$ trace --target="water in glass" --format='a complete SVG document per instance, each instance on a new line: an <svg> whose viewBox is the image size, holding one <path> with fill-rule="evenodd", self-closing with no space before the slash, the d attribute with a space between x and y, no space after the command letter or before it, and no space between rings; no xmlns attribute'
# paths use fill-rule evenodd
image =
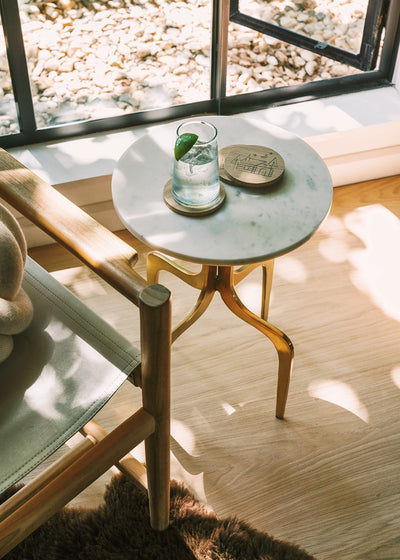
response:
<svg viewBox="0 0 400 560"><path fill-rule="evenodd" d="M184 131L198 134L199 138L191 149L178 161L174 161L173 177L172 182L172 195L176 201L185 205L196 207L207 206L213 202L218 198L220 191L218 156L218 151L216 137L217 132L214 126L209 123L201 122L185 123L184 130L181 125L178 129L178 135L183 134Z"/></svg>

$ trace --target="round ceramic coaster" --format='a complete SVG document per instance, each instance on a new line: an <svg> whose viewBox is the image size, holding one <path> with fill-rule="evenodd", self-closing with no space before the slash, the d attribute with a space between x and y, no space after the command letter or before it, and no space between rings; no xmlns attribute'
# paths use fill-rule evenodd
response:
<svg viewBox="0 0 400 560"><path fill-rule="evenodd" d="M232 185L238 186L255 188L264 187L274 184L281 178L284 172L285 166L283 158L273 149L261 146L253 145L233 145L224 148L219 151L219 155L220 175L221 179Z"/></svg>
<svg viewBox="0 0 400 560"><path fill-rule="evenodd" d="M225 199L225 191L224 186L220 183L220 193L217 199L213 201L210 205L206 206L197 207L193 206L187 206L179 203L173 198L172 193L172 178L166 184L164 188L163 194L164 200L167 206L173 211L183 215L190 216L202 216L210 214L214 212L221 207Z"/></svg>

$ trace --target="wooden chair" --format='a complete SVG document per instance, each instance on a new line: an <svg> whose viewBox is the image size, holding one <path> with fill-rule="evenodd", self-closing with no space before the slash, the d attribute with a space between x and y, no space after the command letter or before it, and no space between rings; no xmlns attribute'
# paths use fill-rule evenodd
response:
<svg viewBox="0 0 400 560"><path fill-rule="evenodd" d="M141 442L145 442L147 481L152 528L163 531L169 524L170 398L170 357L171 341L170 292L161 285L150 285L132 269L138 256L133 249L85 213L5 151L0 149L0 197L63 245L138 308L140 320L140 351L134 347L33 261L28 257L25 269L23 286L30 297L34 308L33 321L26 331L15 337L14 352L0 366L0 492L13 485L43 461L79 431L85 436L79 443L0 506L0 558L113 465L143 482L144 468L127 453ZM142 388L142 406L108 434L91 419L127 378Z"/></svg>

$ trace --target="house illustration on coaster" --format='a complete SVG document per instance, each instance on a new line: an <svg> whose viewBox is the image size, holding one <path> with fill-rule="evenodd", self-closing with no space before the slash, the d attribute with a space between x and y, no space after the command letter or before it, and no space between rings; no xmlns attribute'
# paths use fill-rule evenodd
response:
<svg viewBox="0 0 400 560"><path fill-rule="evenodd" d="M271 156L261 156L256 153L252 154L251 153L243 154L238 153L232 158L231 162L234 166L235 172L243 173L243 172L266 177L272 177L278 165L278 158L273 154L268 154Z"/></svg>

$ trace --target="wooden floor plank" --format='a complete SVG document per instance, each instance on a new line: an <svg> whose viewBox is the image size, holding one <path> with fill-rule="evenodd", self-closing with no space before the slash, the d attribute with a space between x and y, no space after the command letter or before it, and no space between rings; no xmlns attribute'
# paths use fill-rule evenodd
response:
<svg viewBox="0 0 400 560"><path fill-rule="evenodd" d="M295 362L285 421L274 419L277 361L274 348L262 335L233 316L216 296L204 316L173 345L172 428L172 477L181 480L220 516L235 515L261 530L301 545L321 560L399 560L400 554L400 176L335 189L331 214L308 244L276 261L269 320L285 332L295 345ZM130 308L61 249L52 247L32 250L31 255L126 335L138 340L134 333L137 323ZM128 384L101 414L106 427L127 414L132 400L139 399L134 389ZM173 290L174 321L195 301L195 292L166 274L161 280ZM260 295L258 271L253 272L240 287L241 297L256 311ZM104 487L103 480L79 497L76 503L89 506L102 497ZM145 248L126 232L120 233L140 250L139 270L144 270Z"/></svg>

